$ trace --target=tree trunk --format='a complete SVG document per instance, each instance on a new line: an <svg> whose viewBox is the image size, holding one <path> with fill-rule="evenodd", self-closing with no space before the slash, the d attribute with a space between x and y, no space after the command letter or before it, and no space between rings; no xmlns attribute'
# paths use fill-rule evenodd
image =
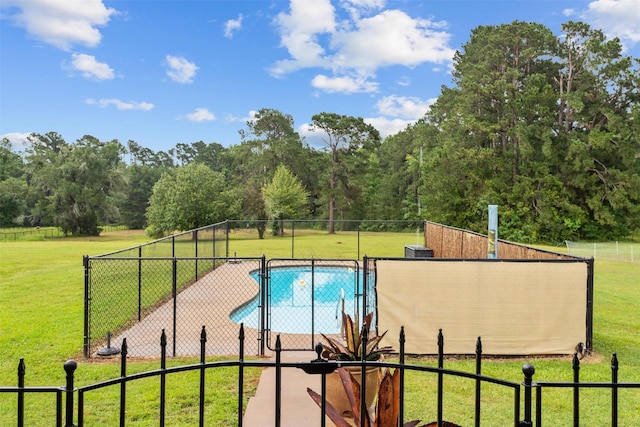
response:
<svg viewBox="0 0 640 427"><path fill-rule="evenodd" d="M329 216L328 233L331 234L335 234L335 224L334 220L335 202L335 196L331 194L329 202Z"/></svg>

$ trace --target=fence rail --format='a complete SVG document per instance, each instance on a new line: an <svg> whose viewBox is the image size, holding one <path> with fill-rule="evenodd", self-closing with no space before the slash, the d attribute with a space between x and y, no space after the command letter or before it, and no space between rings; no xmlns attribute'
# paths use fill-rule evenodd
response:
<svg viewBox="0 0 640 427"><path fill-rule="evenodd" d="M581 390L587 388L611 389L611 426L624 422L618 410L618 396L621 391L629 389L640 389L640 383L622 383L617 381L618 363L615 353L612 359L612 380L608 382L597 382L580 383L578 373L581 364L576 354L573 360L574 382L536 382L533 378L535 371L534 365L526 364L522 366L523 380L519 383L482 375L482 349L480 337L476 345L476 373L451 370L444 367L444 338L441 330L438 336L439 353L437 367L406 363L404 349L405 336L402 329L399 336L399 356L397 362L386 361L380 362L365 361L349 362L338 362L321 359L320 354L321 348L317 348L318 357L308 362L282 362L280 354L282 350L277 339L275 351L275 360L245 360L244 345L245 338L243 325L239 329L239 359L219 361L206 361L207 334L203 326L201 333L200 363L170 367L166 365L167 337L163 330L160 340L161 355L159 369L127 375L127 344L124 340L121 356L121 376L110 380L78 387L74 379L77 363L72 360L65 362L66 385L57 387L25 387L25 363L20 359L17 387L0 387L0 394L12 395L17 399L16 426L29 425L29 413L25 413L24 400L26 396L35 393L50 393L56 396L56 413L52 425L70 427L81 427L91 422L91 415L96 413L85 404L88 393L100 393L111 387L119 387L119 426L134 422L135 416L127 408L128 385L147 378L159 378L158 408L157 417L160 426L164 426L166 421L166 405L169 383L166 378L182 372L196 372L200 377L200 388L197 394L198 422L200 426L208 425L204 411L207 401L204 379L208 370L223 368L238 368L238 388L236 412L238 427L243 426L244 370L250 367L275 368L276 384L281 384L283 369L303 369L308 375L316 374L324 376L342 366L359 366L363 372L369 367L400 369L402 379L408 372L419 372L435 375L437 380L436 404L437 408L434 425L443 425L445 417L455 423L456 414L445 414L443 404L448 394L443 385L445 378L465 378L475 383L474 424L480 426L482 414L488 411L482 397L483 384L490 384L510 390L512 394L512 418L514 427L542 426L543 406L543 390L554 388L572 388L574 393L573 406L573 426L580 426L580 406L588 403L580 395ZM283 421L281 387L275 387L275 414L273 420L264 420L265 424L279 427ZM399 425L403 425L404 408L406 396L402 380L399 398ZM319 409L318 417L322 426L327 422ZM325 390L322 386L321 395L325 400ZM361 389L363 395L366 387L363 382ZM361 426L365 426L363 417Z"/></svg>
<svg viewBox="0 0 640 427"><path fill-rule="evenodd" d="M45 238L44 239L56 237L64 237L65 235L61 228L53 226L47 226L41 227L26 228L22 227L3 229L0 232L0 240L4 242L17 241L36 238L39 239ZM128 228L124 225L104 225L99 227L102 232L110 232L124 230Z"/></svg>
<svg viewBox="0 0 640 427"><path fill-rule="evenodd" d="M4 230L0 234L0 238L3 242L7 242L24 240L29 238L33 239L38 238L38 239L54 237L61 237L65 235L62 230L56 227L42 227L44 228L34 227L35 228L23 229L25 228Z"/></svg>

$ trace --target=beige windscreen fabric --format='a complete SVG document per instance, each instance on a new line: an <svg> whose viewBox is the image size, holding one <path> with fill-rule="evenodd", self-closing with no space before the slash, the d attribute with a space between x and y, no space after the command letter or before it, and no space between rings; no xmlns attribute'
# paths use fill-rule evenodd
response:
<svg viewBox="0 0 640 427"><path fill-rule="evenodd" d="M577 344L586 340L586 321L587 265L583 263L530 262L426 261L378 260L376 270L378 321L378 331L388 331L384 344L397 348L400 327L404 325L406 338L405 352L416 354L436 354L438 330L442 328L444 339L444 353L449 354L474 354L477 338L481 337L484 355L572 354Z"/></svg>

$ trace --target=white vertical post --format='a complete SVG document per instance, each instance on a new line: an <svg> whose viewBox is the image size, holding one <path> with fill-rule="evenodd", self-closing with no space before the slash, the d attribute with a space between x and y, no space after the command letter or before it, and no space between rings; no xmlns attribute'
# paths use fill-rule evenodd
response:
<svg viewBox="0 0 640 427"><path fill-rule="evenodd" d="M488 251L487 258L492 259L498 259L498 205L489 205L488 210Z"/></svg>

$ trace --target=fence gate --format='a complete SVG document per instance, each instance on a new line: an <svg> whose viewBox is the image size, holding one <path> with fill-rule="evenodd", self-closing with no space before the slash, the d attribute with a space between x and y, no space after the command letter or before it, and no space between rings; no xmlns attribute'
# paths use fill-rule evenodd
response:
<svg viewBox="0 0 640 427"><path fill-rule="evenodd" d="M331 335L341 335L343 311L354 318L360 314L366 294L364 290L362 271L357 260L270 259L267 263L266 274L262 291L265 308L265 334L267 346L271 350L275 349L276 339L279 334L282 350L312 350L317 342L322 340L320 333Z"/></svg>

